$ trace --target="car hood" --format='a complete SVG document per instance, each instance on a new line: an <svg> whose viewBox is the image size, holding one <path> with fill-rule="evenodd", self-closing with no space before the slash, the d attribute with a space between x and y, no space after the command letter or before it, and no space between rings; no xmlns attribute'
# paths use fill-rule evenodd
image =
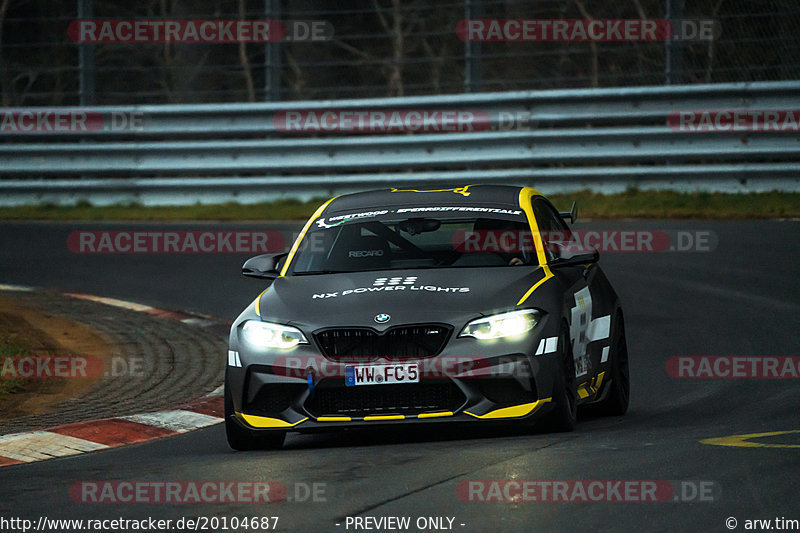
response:
<svg viewBox="0 0 800 533"><path fill-rule="evenodd" d="M542 278L541 267L509 267L438 269L419 269L278 277L260 297L259 308L263 320L315 328L329 326L369 326L379 330L400 324L430 322L447 322L456 326L469 318L512 309L531 286ZM389 315L389 319L383 323L376 322L375 317L382 314ZM525 307L533 305L530 299Z"/></svg>

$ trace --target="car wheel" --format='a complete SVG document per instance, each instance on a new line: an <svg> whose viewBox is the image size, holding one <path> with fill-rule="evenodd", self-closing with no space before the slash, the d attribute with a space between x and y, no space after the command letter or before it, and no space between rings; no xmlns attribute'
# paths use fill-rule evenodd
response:
<svg viewBox="0 0 800 533"><path fill-rule="evenodd" d="M546 429L555 432L568 432L574 429L577 417L577 380L575 376L575 369L572 349L567 328L565 324L559 336L559 368L555 381L552 396L554 406L543 422Z"/></svg>
<svg viewBox="0 0 800 533"><path fill-rule="evenodd" d="M610 373L611 381L608 385L610 388L605 399L592 407L598 414L609 416L622 416L628 411L630 392L630 381L627 346L623 315L618 310L614 317L615 324L614 333L611 345L611 368Z"/></svg>
<svg viewBox="0 0 800 533"><path fill-rule="evenodd" d="M279 449L283 444L285 439L286 433L282 431L271 432L266 434L258 434L243 427L235 420L235 416L231 394L226 384L224 395L224 415L227 440L230 447L235 450L244 451L267 448L268 449Z"/></svg>

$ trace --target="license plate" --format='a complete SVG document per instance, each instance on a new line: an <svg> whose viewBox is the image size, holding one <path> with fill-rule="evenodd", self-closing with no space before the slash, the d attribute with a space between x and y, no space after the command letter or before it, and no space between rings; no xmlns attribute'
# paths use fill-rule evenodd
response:
<svg viewBox="0 0 800 533"><path fill-rule="evenodd" d="M419 382L419 367L418 363L405 363L403 364L363 365L353 366L346 366L345 371L345 386L372 385L407 383L414 383Z"/></svg>

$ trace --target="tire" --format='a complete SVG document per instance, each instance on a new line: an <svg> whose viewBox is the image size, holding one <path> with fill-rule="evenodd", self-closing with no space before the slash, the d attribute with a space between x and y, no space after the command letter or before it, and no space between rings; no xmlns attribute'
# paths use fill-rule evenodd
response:
<svg viewBox="0 0 800 533"><path fill-rule="evenodd" d="M554 406L549 414L543 420L544 427L547 431L556 432L569 432L574 430L577 418L577 381L575 373L573 354L567 327L563 324L559 338L559 368L557 372L552 395Z"/></svg>
<svg viewBox="0 0 800 533"><path fill-rule="evenodd" d="M614 316L615 327L611 347L611 369L610 374L611 382L607 385L610 389L604 400L592 406L592 412L605 416L623 416L627 411L629 406L630 390L630 381L627 344L623 316L621 311L617 311Z"/></svg>
<svg viewBox="0 0 800 533"><path fill-rule="evenodd" d="M280 449L284 443L286 432L282 431L276 431L263 434L260 434L242 427L236 420L233 405L231 393L226 383L224 391L224 414L226 434L228 443L231 448L238 451L246 451L260 449Z"/></svg>

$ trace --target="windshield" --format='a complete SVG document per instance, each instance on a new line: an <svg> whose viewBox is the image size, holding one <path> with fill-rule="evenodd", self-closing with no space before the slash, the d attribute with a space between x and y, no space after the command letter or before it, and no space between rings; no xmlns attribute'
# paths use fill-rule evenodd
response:
<svg viewBox="0 0 800 533"><path fill-rule="evenodd" d="M531 232L524 215L495 215L491 217L457 216L451 213L441 216L392 217L388 209L387 216L368 216L337 220L338 216L317 220L305 237L294 258L289 273L294 275L418 268L454 268L515 266L527 264L538 264Z"/></svg>

